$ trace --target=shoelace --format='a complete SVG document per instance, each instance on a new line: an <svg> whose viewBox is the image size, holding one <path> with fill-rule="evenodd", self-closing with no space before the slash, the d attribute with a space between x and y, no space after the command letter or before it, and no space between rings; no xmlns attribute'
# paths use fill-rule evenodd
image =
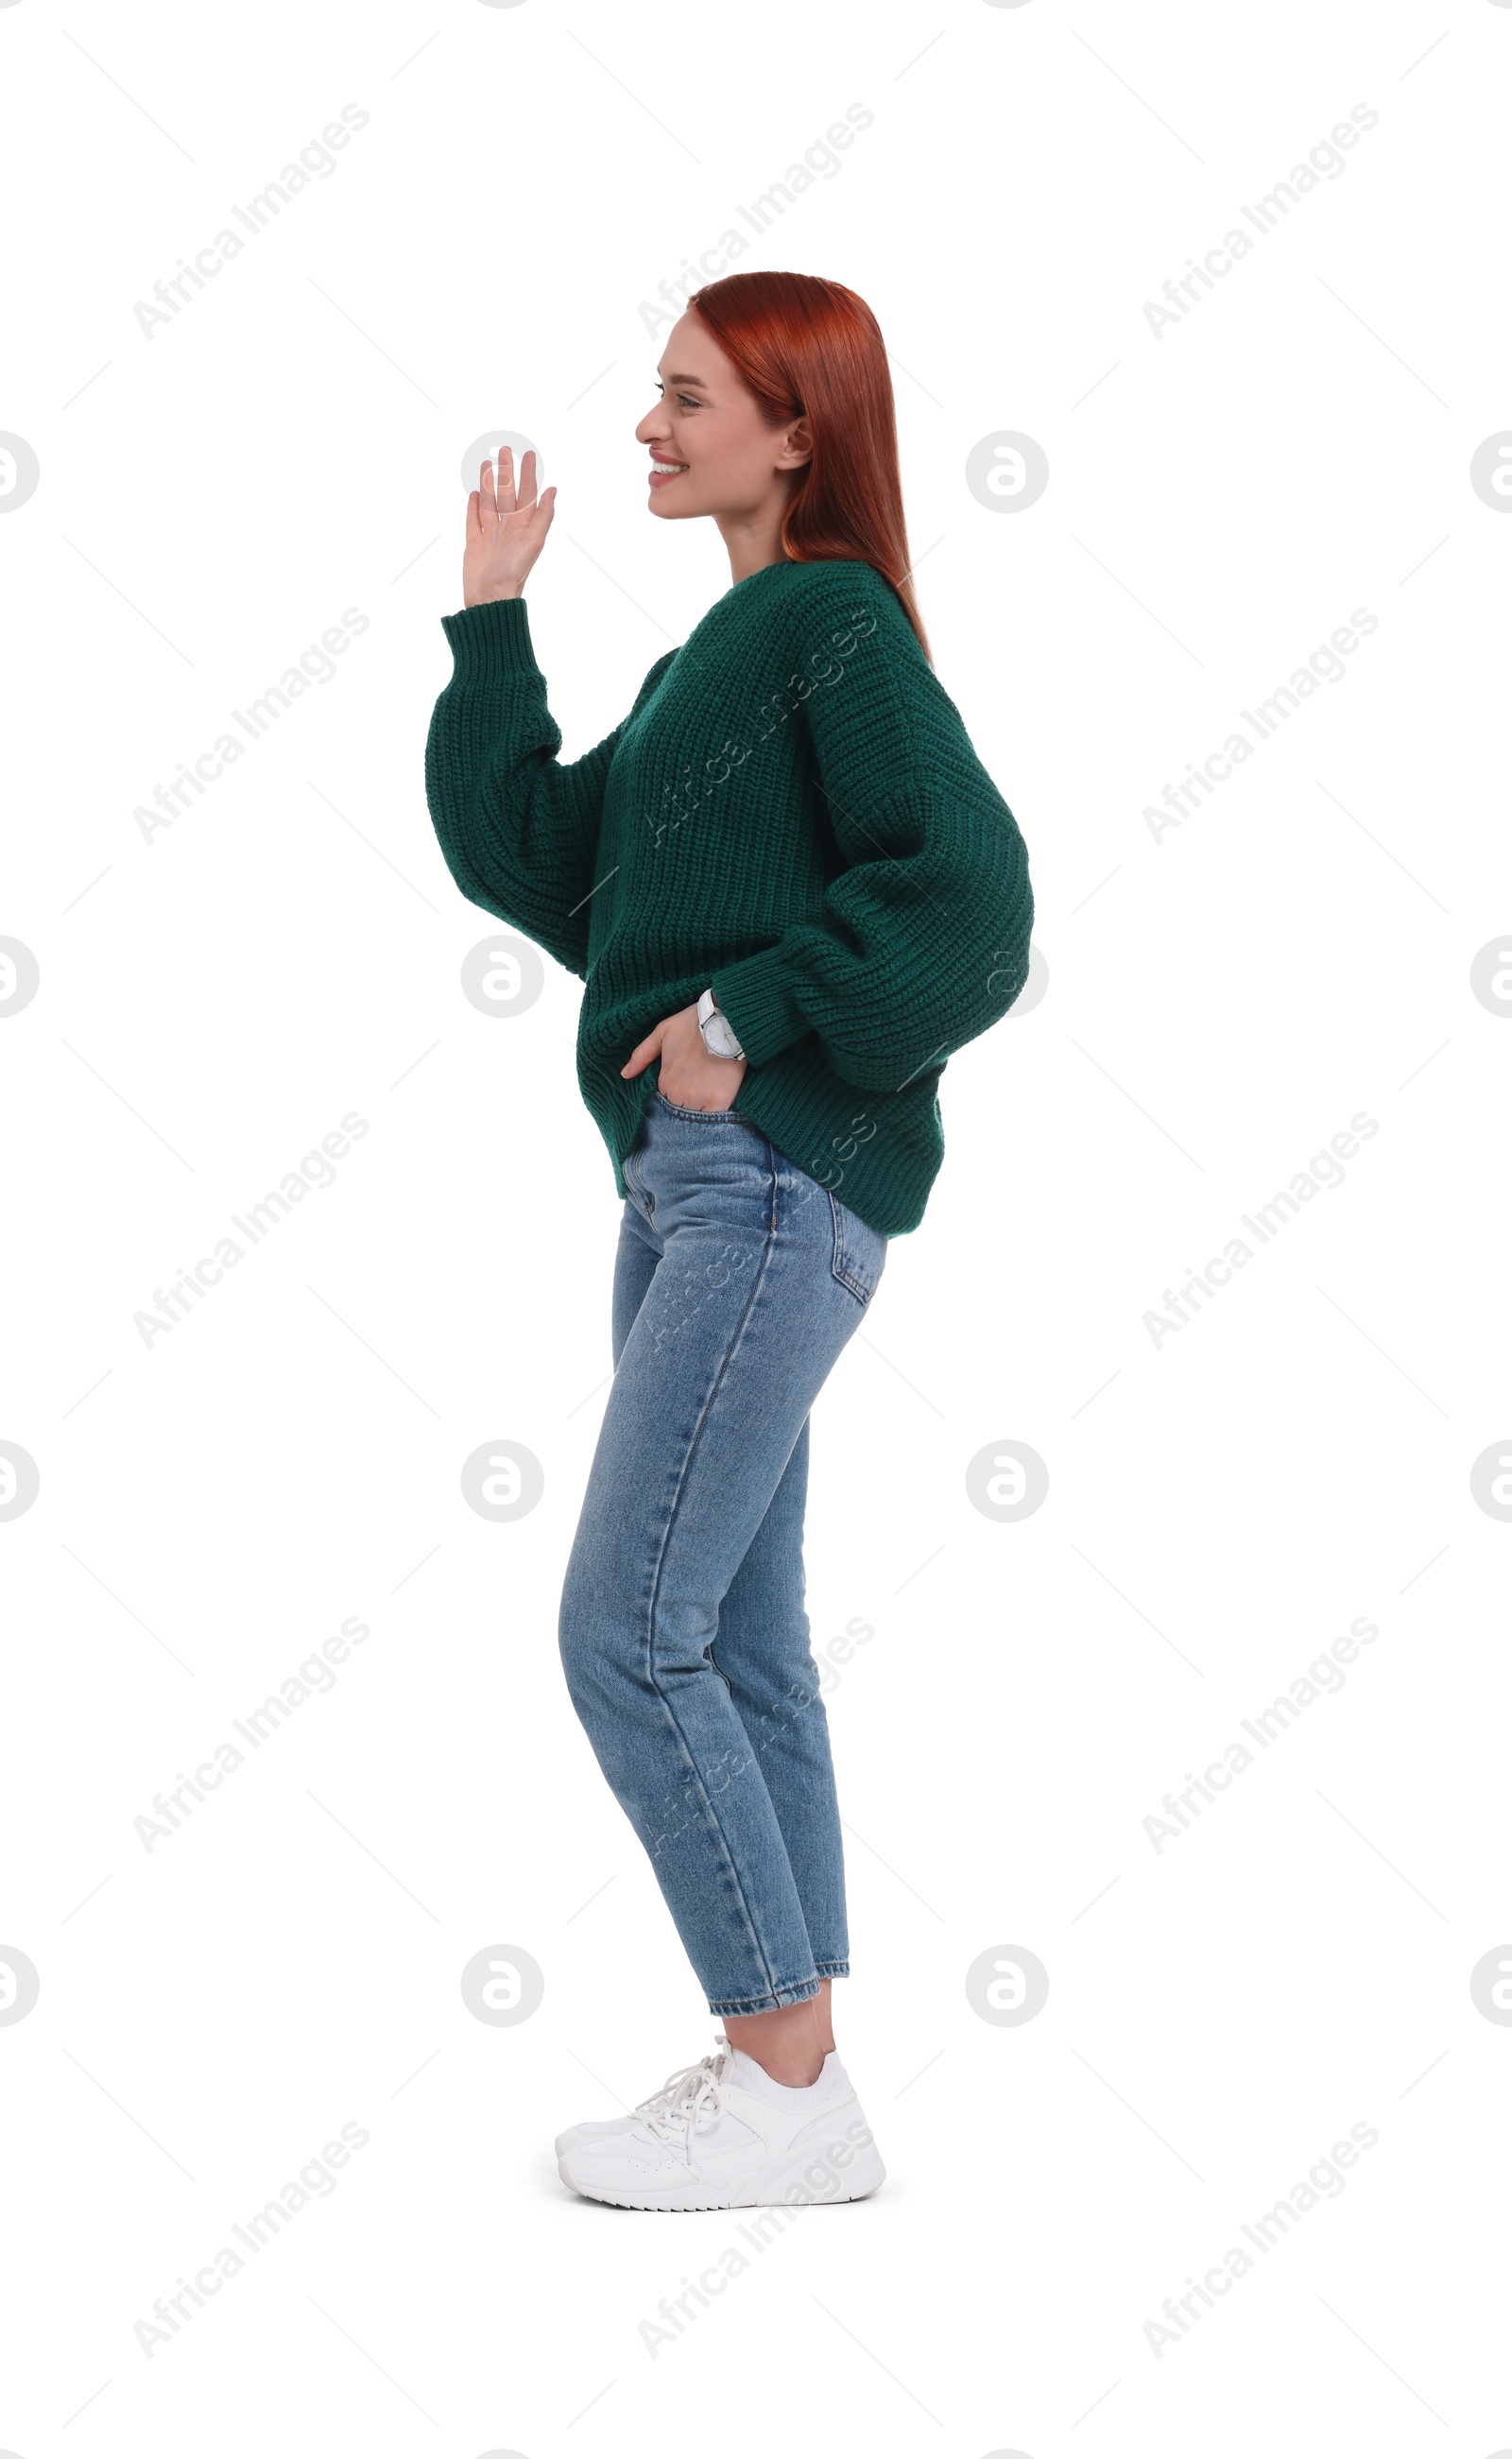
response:
<svg viewBox="0 0 1512 2459"><path fill-rule="evenodd" d="M674 2073L637 2113L640 2122L661 2142L689 2146L695 2134L717 2123L724 2107L724 2083L733 2054L727 2042L721 2036L714 2050L697 2064Z"/></svg>

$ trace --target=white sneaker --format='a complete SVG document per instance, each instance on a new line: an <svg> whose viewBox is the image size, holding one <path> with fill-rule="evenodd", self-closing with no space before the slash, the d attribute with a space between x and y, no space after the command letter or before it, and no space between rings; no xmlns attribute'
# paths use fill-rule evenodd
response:
<svg viewBox="0 0 1512 2459"><path fill-rule="evenodd" d="M827 2056L820 2077L808 2088L784 2087L722 2037L714 2050L695 2067L683 2070L629 2117L568 2131L558 2141L558 2172L565 2183L584 2196L634 2209L704 2210L780 2203L846 2202L872 2195L884 2180L885 2169L849 2078L835 2051Z"/></svg>

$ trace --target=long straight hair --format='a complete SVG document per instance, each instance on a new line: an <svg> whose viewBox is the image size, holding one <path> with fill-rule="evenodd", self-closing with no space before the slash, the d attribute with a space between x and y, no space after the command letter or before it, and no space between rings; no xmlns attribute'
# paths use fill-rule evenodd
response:
<svg viewBox="0 0 1512 2459"><path fill-rule="evenodd" d="M874 314L857 293L830 280L780 271L750 271L724 277L692 293L688 301L755 397L765 419L775 428L803 416L812 440L812 459L795 476L783 517L779 539L786 558L801 562L824 558L860 559L872 565L892 586L928 659L933 659L915 600L901 489L893 395L885 346Z"/></svg>

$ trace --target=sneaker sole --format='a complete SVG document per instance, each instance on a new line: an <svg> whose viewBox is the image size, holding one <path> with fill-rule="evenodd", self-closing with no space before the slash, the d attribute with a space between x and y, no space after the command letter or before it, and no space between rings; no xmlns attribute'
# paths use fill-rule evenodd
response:
<svg viewBox="0 0 1512 2459"><path fill-rule="evenodd" d="M843 2204L868 2198L883 2184L887 2171L873 2145L860 2155L844 2181L848 2190L820 2196L803 2187L804 2161L789 2165L777 2175L761 2181L751 2190L718 2194L693 2187L679 2196L662 2189L640 2194L626 2187L586 2182L572 2174L569 2153L558 2156L558 2174L565 2184L578 2195L616 2207L666 2212L709 2211L792 2203L795 2208L822 2204Z"/></svg>

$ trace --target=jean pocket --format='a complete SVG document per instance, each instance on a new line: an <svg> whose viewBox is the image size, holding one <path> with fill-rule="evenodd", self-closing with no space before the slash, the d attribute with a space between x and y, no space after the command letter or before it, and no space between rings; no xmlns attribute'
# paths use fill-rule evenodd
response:
<svg viewBox="0 0 1512 2459"><path fill-rule="evenodd" d="M830 1192L830 1200L833 1215L833 1275L865 1305L870 1303L885 1268L888 1240Z"/></svg>
<svg viewBox="0 0 1512 2459"><path fill-rule="evenodd" d="M673 1103L661 1090L659 1086L652 1086L653 1099L675 1117L702 1122L733 1122L748 1125L750 1122L733 1107L710 1110L696 1109Z"/></svg>

